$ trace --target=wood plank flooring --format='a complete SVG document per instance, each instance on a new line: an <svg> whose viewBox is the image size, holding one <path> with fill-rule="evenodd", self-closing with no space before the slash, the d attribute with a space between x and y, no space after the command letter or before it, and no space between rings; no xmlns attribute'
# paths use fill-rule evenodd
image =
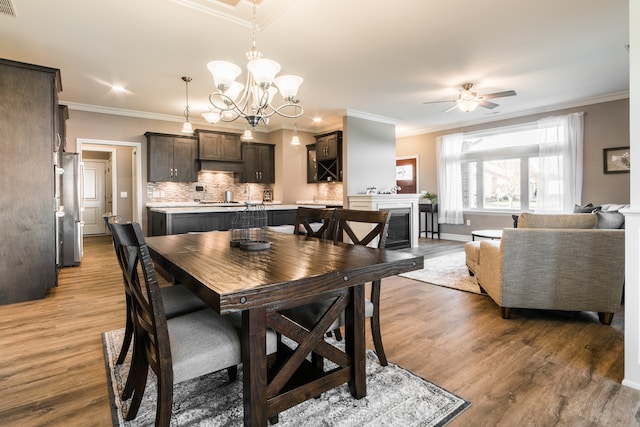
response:
<svg viewBox="0 0 640 427"><path fill-rule="evenodd" d="M623 313L617 313L611 326L600 325L594 313L569 313L515 310L510 320L501 319L498 307L487 297L453 290L398 277L384 279L382 290L382 330L387 357L394 362L472 402L472 406L449 425L456 426L629 426L640 425L640 392L623 386ZM0 426L109 426L111 422L101 338L101 332L122 327L124 323L124 305L121 276L110 239L106 237L85 238L85 256L81 266L61 269L59 287L51 291L45 300L0 306ZM422 240L419 252L429 257L462 250L461 242Z"/></svg>

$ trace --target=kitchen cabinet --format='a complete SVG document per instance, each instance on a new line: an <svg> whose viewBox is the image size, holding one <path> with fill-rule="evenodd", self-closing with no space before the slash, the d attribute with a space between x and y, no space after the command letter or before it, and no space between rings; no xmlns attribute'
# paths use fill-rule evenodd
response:
<svg viewBox="0 0 640 427"><path fill-rule="evenodd" d="M178 182L196 182L198 173L196 163L197 145L198 143L197 138L166 134L148 132L144 134L148 140L147 155L148 162L147 166L149 182L161 182L165 181Z"/></svg>
<svg viewBox="0 0 640 427"><path fill-rule="evenodd" d="M170 213L154 211L149 211L149 235L154 236L162 235L181 234L191 232L201 232L217 230L222 231L229 230L232 226L233 221L240 210L233 211L219 212L192 212ZM269 226L276 226L290 224L294 224L297 210L289 207L281 209L267 209L267 222Z"/></svg>
<svg viewBox="0 0 640 427"><path fill-rule="evenodd" d="M242 155L240 135L238 134L215 132L197 129L196 132L198 136L199 147L198 150L198 160L241 162L242 160Z"/></svg>
<svg viewBox="0 0 640 427"><path fill-rule="evenodd" d="M56 173L56 162L60 167L58 151L63 144L57 135L58 105L58 93L61 89L60 73L57 69L0 59L0 161L0 189L0 202L3 225L0 249L0 305L45 298L48 289L57 286L58 272L60 220L57 215L60 204L59 177Z"/></svg>
<svg viewBox="0 0 640 427"><path fill-rule="evenodd" d="M316 136L316 155L317 177L317 182L321 182L342 181L342 131L335 131L330 133Z"/></svg>
<svg viewBox="0 0 640 427"><path fill-rule="evenodd" d="M317 165L316 144L310 144L306 146L307 150L307 183L313 183L317 182L317 171L318 173Z"/></svg>
<svg viewBox="0 0 640 427"><path fill-rule="evenodd" d="M275 145L270 144L252 143L244 143L242 146L242 158L244 162L244 170L241 182L250 183L275 183Z"/></svg>

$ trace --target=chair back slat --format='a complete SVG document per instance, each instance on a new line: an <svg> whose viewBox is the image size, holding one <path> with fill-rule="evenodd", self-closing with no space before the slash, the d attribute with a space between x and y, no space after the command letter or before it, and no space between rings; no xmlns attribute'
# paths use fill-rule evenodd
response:
<svg viewBox="0 0 640 427"><path fill-rule="evenodd" d="M144 343L145 350L149 364L154 372L163 372L163 375L172 375L172 363L168 330L159 286L149 251L139 223L129 223L125 224L111 223L111 230L126 271L125 277L126 285L131 293L134 307L134 328L137 340Z"/></svg>
<svg viewBox="0 0 640 427"><path fill-rule="evenodd" d="M390 214L387 210L374 211L347 209L337 209L335 214L334 239L335 242L344 242L344 234L346 234L353 244L366 246L373 242L377 238L377 243L376 247L381 248L385 247L387 237ZM352 226L356 223L361 224L369 224L372 228L364 232L357 233Z"/></svg>
<svg viewBox="0 0 640 427"><path fill-rule="evenodd" d="M322 239L327 239L332 238L335 212L335 209L312 208L304 207L298 207L294 228L294 234L303 235L310 237L314 237ZM312 226L313 223L323 223L320 227L315 230Z"/></svg>

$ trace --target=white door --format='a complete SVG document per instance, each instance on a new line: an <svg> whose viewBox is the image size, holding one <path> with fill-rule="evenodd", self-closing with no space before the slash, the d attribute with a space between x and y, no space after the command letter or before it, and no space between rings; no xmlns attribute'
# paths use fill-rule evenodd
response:
<svg viewBox="0 0 640 427"><path fill-rule="evenodd" d="M106 161L84 160L84 210L83 214L84 228L83 235L106 234L106 229L103 217L105 210L105 183Z"/></svg>

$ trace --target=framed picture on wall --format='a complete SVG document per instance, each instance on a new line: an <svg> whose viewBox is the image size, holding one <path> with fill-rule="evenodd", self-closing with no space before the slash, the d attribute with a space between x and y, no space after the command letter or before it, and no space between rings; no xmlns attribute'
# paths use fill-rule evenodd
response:
<svg viewBox="0 0 640 427"><path fill-rule="evenodd" d="M603 149L604 174L621 173L626 173L630 172L630 146L625 147L621 147L607 148Z"/></svg>

